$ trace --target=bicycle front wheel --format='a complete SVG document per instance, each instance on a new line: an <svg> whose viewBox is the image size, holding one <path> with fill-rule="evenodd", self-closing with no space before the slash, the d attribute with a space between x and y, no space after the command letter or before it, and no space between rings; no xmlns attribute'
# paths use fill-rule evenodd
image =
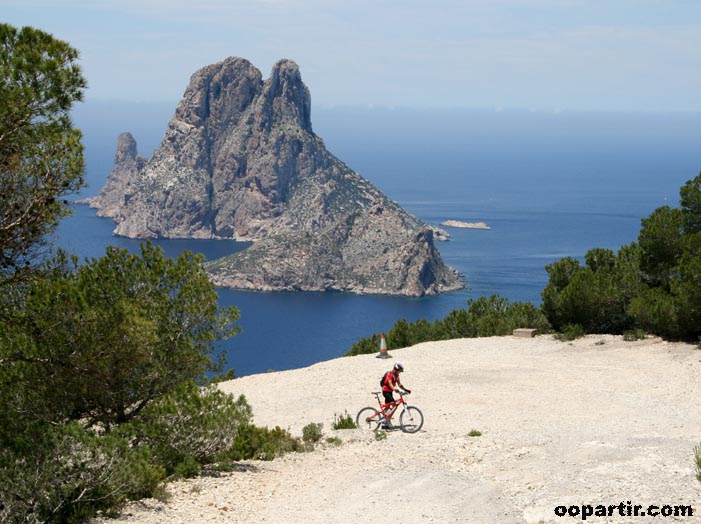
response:
<svg viewBox="0 0 701 524"><path fill-rule="evenodd" d="M361 409L358 413L356 417L356 426L361 429L366 429L375 430L379 425L381 417L382 419L381 413L377 409L370 407L366 407Z"/></svg>
<svg viewBox="0 0 701 524"><path fill-rule="evenodd" d="M401 412L399 420L401 431L408 433L415 433L421 429L424 420L422 412L417 408L412 406L408 406Z"/></svg>

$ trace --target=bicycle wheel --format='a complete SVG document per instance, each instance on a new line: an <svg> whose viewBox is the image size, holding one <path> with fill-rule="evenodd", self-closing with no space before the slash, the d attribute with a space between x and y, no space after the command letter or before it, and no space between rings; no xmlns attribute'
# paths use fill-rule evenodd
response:
<svg viewBox="0 0 701 524"><path fill-rule="evenodd" d="M356 417L356 426L361 429L368 429L375 430L379 424L382 417L380 413L377 409L370 407L366 407L361 409L358 413Z"/></svg>
<svg viewBox="0 0 701 524"><path fill-rule="evenodd" d="M407 433L415 433L421 429L424 420L422 412L418 408L411 406L407 406L401 413L399 419L401 430Z"/></svg>

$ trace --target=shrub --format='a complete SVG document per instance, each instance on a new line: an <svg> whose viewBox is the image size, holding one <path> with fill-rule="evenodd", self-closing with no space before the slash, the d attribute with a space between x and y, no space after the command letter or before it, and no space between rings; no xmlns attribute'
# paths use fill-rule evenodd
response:
<svg viewBox="0 0 701 524"><path fill-rule="evenodd" d="M564 341L571 341L582 337L586 334L583 327L578 324L568 324L564 326L563 331L556 335L557 340Z"/></svg>
<svg viewBox="0 0 701 524"><path fill-rule="evenodd" d="M374 431L374 437L376 441L380 441L384 440L388 437L387 436L386 432L378 429Z"/></svg>
<svg viewBox="0 0 701 524"><path fill-rule="evenodd" d="M701 482L701 444L700 444L694 448L695 461L696 471L696 477L699 482Z"/></svg>
<svg viewBox="0 0 701 524"><path fill-rule="evenodd" d="M173 478L191 478L200 474L202 467L200 463L191 455L187 455L182 458L182 460L173 467Z"/></svg>
<svg viewBox="0 0 701 524"><path fill-rule="evenodd" d="M493 294L490 298L482 297L476 300L468 300L467 309L451 311L443 320L437 320L432 323L425 320L418 320L410 323L403 319L397 321L387 335L387 349L395 349L411 346L422 342L463 337L471 338L476 337L499 336L511 334L515 328L530 327L541 333L548 333L553 329L542 310L530 303L520 302L510 303L508 299ZM346 354L348 356L366 353L373 353L379 350L380 339L379 334L356 342Z"/></svg>
<svg viewBox="0 0 701 524"><path fill-rule="evenodd" d="M469 437L478 437L482 435L482 434L479 430L473 429L468 434Z"/></svg>
<svg viewBox="0 0 701 524"><path fill-rule="evenodd" d="M334 430L347 429L356 429L357 427L352 417L346 411L343 416L339 416L334 413L334 421L332 426Z"/></svg>
<svg viewBox="0 0 701 524"><path fill-rule="evenodd" d="M224 373L220 374L213 375L210 379L210 384L217 384L226 381L234 380L236 378L235 373L235 368L231 368Z"/></svg>
<svg viewBox="0 0 701 524"><path fill-rule="evenodd" d="M363 338L354 343L351 348L346 354L346 356L350 356L364 354L371 354L379 351L380 347L380 335L375 334L368 338Z"/></svg>
<svg viewBox="0 0 701 524"><path fill-rule="evenodd" d="M632 330L626 331L623 335L623 341L631 341L644 340L646 337L646 332L640 328Z"/></svg>
<svg viewBox="0 0 701 524"><path fill-rule="evenodd" d="M153 462L149 448L134 448L127 440L112 433L102 434L87 430L76 422L59 427L37 425L31 430L38 433L30 444L18 440L11 446L0 448L0 522L9 524L33 522L82 523L99 510L108 510L129 499L151 496L165 476L163 468ZM35 467L27 467L28 462Z"/></svg>
<svg viewBox="0 0 701 524"><path fill-rule="evenodd" d="M171 393L147 409L138 423L125 426L121 431L150 447L159 463L163 465L168 473L188 477L198 473L200 465L210 463L221 453L231 447L240 427L249 424L252 417L252 410L243 395L236 399L212 386L203 389L190 382L182 384Z"/></svg>
<svg viewBox="0 0 701 524"><path fill-rule="evenodd" d="M311 443L317 443L321 439L322 435L322 431L323 423L310 423L303 427L302 434L302 438L304 442Z"/></svg>
<svg viewBox="0 0 701 524"><path fill-rule="evenodd" d="M555 329L562 330L566 324L580 324L586 333L623 333L637 327L667 339L695 341L701 334L701 174L680 188L680 208L661 207L642 220L637 242L621 248L617 254L605 249L592 249L585 256L587 266L583 267L573 257L563 259L545 267L549 274L549 281L542 294L544 312Z"/></svg>
<svg viewBox="0 0 701 524"><path fill-rule="evenodd" d="M231 447L219 456L219 461L231 460L236 461L249 459L264 460L272 460L289 452L297 452L303 449L302 444L287 431L277 426L273 430L263 427L258 427L252 424L247 424L239 427Z"/></svg>
<svg viewBox="0 0 701 524"><path fill-rule="evenodd" d="M632 300L628 310L630 315L635 319L636 323L640 328L663 337L677 338L679 335L677 316L677 310L672 295L662 288L650 288L643 291L636 297Z"/></svg>

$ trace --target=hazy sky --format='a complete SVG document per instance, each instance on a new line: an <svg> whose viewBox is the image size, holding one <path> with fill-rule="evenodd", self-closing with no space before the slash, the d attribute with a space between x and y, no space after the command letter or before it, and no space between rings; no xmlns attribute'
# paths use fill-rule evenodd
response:
<svg viewBox="0 0 701 524"><path fill-rule="evenodd" d="M177 101L182 96L191 74L199 68L233 55L249 59L267 78L274 63L281 58L295 59L311 92L314 107L345 106L516 108L544 110L701 111L701 1L697 0L343 0L0 0L0 21L17 26L32 25L67 41L80 51L82 67L89 83L88 99L158 100Z"/></svg>

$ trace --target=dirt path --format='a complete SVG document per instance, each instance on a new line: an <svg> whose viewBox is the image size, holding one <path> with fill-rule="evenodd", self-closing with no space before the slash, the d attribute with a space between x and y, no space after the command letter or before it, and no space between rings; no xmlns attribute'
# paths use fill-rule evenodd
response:
<svg viewBox="0 0 701 524"><path fill-rule="evenodd" d="M557 506L616 506L611 516L587 518L587 522L641 523L646 522L701 522L701 485L695 478L693 447L701 442L701 352L688 345L664 343L658 339L624 343L620 337L592 336L567 344L545 336L531 339L500 337L428 343L392 352L393 359L381 360L372 355L338 359L297 370L246 377L222 384L224 391L245 394L254 409L256 424L287 428L297 436L309 422L323 422L325 437L338 436L342 445L325 444L313 453L293 454L274 461L245 463L234 473L176 483L169 487L174 497L166 504L151 500L129 506L119 521L137 523L355 523L390 518L397 523L495 523L582 522L581 517L556 516ZM332 431L333 416L371 404L381 373L398 359L406 368L402 381L415 392L409 399L425 413L424 429L413 436L392 430L382 441L361 430ZM668 505L691 505L695 516L682 518L625 515L628 508ZM473 428L483 434L478 437L467 436Z"/></svg>

